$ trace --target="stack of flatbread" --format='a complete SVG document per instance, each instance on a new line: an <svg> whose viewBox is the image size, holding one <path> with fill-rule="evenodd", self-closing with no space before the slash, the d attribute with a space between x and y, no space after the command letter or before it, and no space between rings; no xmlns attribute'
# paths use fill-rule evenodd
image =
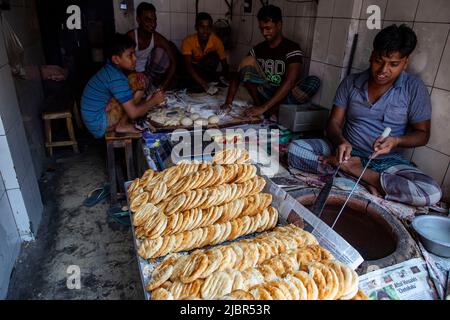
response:
<svg viewBox="0 0 450 320"><path fill-rule="evenodd" d="M321 247L313 235L293 225L275 228L278 222L278 211L271 206L273 196L261 192L265 186L265 180L257 176L257 168L248 163L250 159L248 153L239 149L220 151L212 162L181 162L176 166L159 173L150 170L131 184L128 190L133 222L139 244L139 255L145 259L165 258L154 270L146 287L154 300L192 300L196 299L213 300L217 299L230 300L334 300L365 299L366 295L358 290L358 275L351 269L335 260L330 252ZM221 244L246 235L270 230L251 239L243 240L226 245ZM181 253L194 250L189 255ZM217 246L206 250L207 246Z"/></svg>
<svg viewBox="0 0 450 320"><path fill-rule="evenodd" d="M242 236L273 229L278 224L278 211L270 206L273 198L270 194L261 193L266 183L264 179L258 176L256 167L248 163L249 159L248 153L239 150L219 153L212 163L198 162L183 162L160 173L148 170L143 177L134 181L128 189L133 222L139 242L139 255L145 259L162 257L172 253L188 251L237 239Z"/></svg>
<svg viewBox="0 0 450 320"><path fill-rule="evenodd" d="M198 250L188 255L174 254L168 256L158 265L146 287L153 300L336 300L367 299L366 295L358 289L359 279L357 274L350 268L334 259L330 252L319 246L314 236L293 225L287 225L253 238L205 250Z"/></svg>

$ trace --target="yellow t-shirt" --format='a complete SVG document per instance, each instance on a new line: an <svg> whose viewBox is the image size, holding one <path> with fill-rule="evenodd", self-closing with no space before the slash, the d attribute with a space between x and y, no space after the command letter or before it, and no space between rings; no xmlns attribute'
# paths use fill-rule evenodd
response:
<svg viewBox="0 0 450 320"><path fill-rule="evenodd" d="M189 36L183 40L182 47L182 54L185 55L192 56L192 63L196 64L200 62L206 55L212 52L217 52L218 55L221 61L222 60L226 59L225 51L224 46L221 40L216 35L212 33L206 46L204 52L199 43L197 33L196 33Z"/></svg>

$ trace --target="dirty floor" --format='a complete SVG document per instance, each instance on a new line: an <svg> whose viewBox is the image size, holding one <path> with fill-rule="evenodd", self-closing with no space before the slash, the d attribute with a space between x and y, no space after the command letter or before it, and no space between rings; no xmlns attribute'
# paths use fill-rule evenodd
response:
<svg viewBox="0 0 450 320"><path fill-rule="evenodd" d="M82 155L67 157L54 161L40 181L45 211L37 239L34 243L24 245L18 262L11 278L8 299L36 299L40 300L59 299L67 300L102 299L108 300L125 299L143 299L143 294L133 244L131 229L107 218L108 203L102 203L90 209L83 207L82 203L90 191L104 185L107 180L106 163L102 144L88 146ZM69 266L78 266L81 273L81 289L70 290L67 286Z"/></svg>

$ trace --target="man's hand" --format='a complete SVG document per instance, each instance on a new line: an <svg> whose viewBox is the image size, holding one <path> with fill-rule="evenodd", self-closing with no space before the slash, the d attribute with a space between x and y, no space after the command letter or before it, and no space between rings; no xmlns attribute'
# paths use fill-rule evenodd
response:
<svg viewBox="0 0 450 320"><path fill-rule="evenodd" d="M218 89L216 86L210 85L206 91L209 95L213 96L218 93L219 90Z"/></svg>
<svg viewBox="0 0 450 320"><path fill-rule="evenodd" d="M147 88L148 82L147 78L142 74L141 73L137 73L136 76L137 84L137 88L140 90L146 91L144 90Z"/></svg>
<svg viewBox="0 0 450 320"><path fill-rule="evenodd" d="M165 105L166 101L166 97L165 92L161 90L157 90L152 96L147 99L147 100L151 102L153 106L160 106Z"/></svg>
<svg viewBox="0 0 450 320"><path fill-rule="evenodd" d="M336 155L332 155L330 156L323 156L319 157L319 162L322 164L326 165L330 165L334 167L338 167L339 165L339 161L337 156Z"/></svg>
<svg viewBox="0 0 450 320"><path fill-rule="evenodd" d="M267 111L265 107L261 106L257 106L259 107L252 107L246 110L245 109L245 114L250 117L257 117L262 115Z"/></svg>
<svg viewBox="0 0 450 320"><path fill-rule="evenodd" d="M218 111L217 114L219 115L228 114L232 109L232 104L228 103L226 103L220 106Z"/></svg>
<svg viewBox="0 0 450 320"><path fill-rule="evenodd" d="M351 159L351 154L353 149L351 144L347 142L345 142L341 144L337 147L336 157L337 156L338 163L342 163L346 162Z"/></svg>
<svg viewBox="0 0 450 320"><path fill-rule="evenodd" d="M144 91L140 90L138 91L136 91L134 95L134 101L137 106L142 100L145 94Z"/></svg>
<svg viewBox="0 0 450 320"><path fill-rule="evenodd" d="M375 141L374 146L375 154L374 156L375 158L379 156L389 154L393 149L397 148L401 140L397 137L390 137L386 138L380 137Z"/></svg>

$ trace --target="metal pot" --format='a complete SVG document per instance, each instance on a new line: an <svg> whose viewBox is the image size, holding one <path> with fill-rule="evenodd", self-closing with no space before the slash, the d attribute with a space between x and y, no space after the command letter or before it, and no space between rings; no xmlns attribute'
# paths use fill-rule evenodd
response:
<svg viewBox="0 0 450 320"><path fill-rule="evenodd" d="M450 218L446 217L434 216L429 215L427 216L420 216L414 219L412 226L419 236L422 243L427 250L439 256L450 258Z"/></svg>

